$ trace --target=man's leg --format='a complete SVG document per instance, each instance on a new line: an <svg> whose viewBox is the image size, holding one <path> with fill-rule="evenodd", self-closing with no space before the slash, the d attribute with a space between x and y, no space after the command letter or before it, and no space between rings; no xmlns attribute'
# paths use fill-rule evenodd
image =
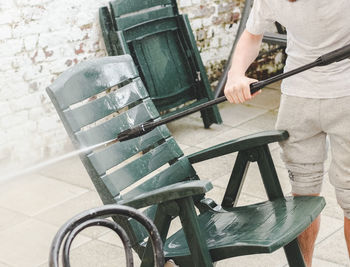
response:
<svg viewBox="0 0 350 267"><path fill-rule="evenodd" d="M349 219L345 217L344 218L344 233L347 246L349 258L350 258L350 219Z"/></svg>
<svg viewBox="0 0 350 267"><path fill-rule="evenodd" d="M278 117L276 125L276 129L284 129L288 131L290 135L289 139L280 143L282 150L282 158L288 171L292 188L293 195L320 195L324 173L324 162L326 158L326 135L322 130L319 117L320 100L309 99L287 96L282 96ZM306 265L310 267L312 263L312 257L315 243L320 225L320 216L298 237L299 243ZM303 114L299 117L294 115L296 114Z"/></svg>
<svg viewBox="0 0 350 267"><path fill-rule="evenodd" d="M344 212L344 230L345 240L347 244L347 249L350 257L350 134L350 104L349 106L350 97L349 96L340 98L330 99L323 101L321 112L323 119L323 125L324 129L328 134L329 136L332 159L329 171L329 179L332 185L335 187L335 191L338 203Z"/></svg>
<svg viewBox="0 0 350 267"><path fill-rule="evenodd" d="M298 236L298 240L300 248L302 253L307 267L311 267L312 265L312 260L315 243L320 227L320 214L310 225L303 233ZM314 194L311 196L319 196L319 194ZM296 196L298 195L294 194L292 195ZM349 226L350 228L350 224L349 222Z"/></svg>

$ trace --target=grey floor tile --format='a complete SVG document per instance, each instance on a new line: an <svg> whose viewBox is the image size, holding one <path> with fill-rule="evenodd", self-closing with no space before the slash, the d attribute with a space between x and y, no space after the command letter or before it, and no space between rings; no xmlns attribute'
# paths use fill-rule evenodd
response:
<svg viewBox="0 0 350 267"><path fill-rule="evenodd" d="M42 221L49 223L58 227L62 225L71 218L79 213L92 208L98 207L103 205L97 193L93 191L89 191L69 200L66 201L61 204L54 207L50 209L36 215L35 218ZM107 230L101 227L90 227L82 232L81 234L86 235L90 237L95 238L99 236Z"/></svg>
<svg viewBox="0 0 350 267"><path fill-rule="evenodd" d="M243 192L241 192L238 199L237 206L242 206L259 203L264 201L267 199L264 199L252 196L247 194ZM225 188L220 187L216 186L215 181L213 182L214 188L206 194L206 197L209 198L213 199L217 204L221 204L225 192Z"/></svg>
<svg viewBox="0 0 350 267"><path fill-rule="evenodd" d="M242 192L262 199L266 199L266 194L261 177L261 175L256 163L252 163L249 168L247 174L245 181L242 188ZM285 195L289 195L291 191L289 180L287 173L284 169L277 167L276 168L276 169L282 189Z"/></svg>
<svg viewBox="0 0 350 267"><path fill-rule="evenodd" d="M190 146L183 144L182 144L179 142L177 142L180 148L180 149L184 151L186 149L190 147Z"/></svg>
<svg viewBox="0 0 350 267"><path fill-rule="evenodd" d="M227 155L211 159L193 164L193 166L201 179L209 180L211 181L223 176L224 175L229 175L231 172L235 162L236 154L229 154Z"/></svg>
<svg viewBox="0 0 350 267"><path fill-rule="evenodd" d="M126 266L125 258L124 249L121 248L108 243L97 240L93 240L71 251L71 265L73 266L96 267L96 266L100 267L121 266ZM135 266L139 266L140 262L137 256L134 255Z"/></svg>
<svg viewBox="0 0 350 267"><path fill-rule="evenodd" d="M0 232L11 227L28 219L28 216L25 215L18 212L17 212L3 208L0 207Z"/></svg>
<svg viewBox="0 0 350 267"><path fill-rule="evenodd" d="M10 228L0 233L0 260L17 267L37 266L48 260L49 250L51 242L58 229L57 227L36 220L30 219L29 220ZM89 238L79 236L73 246L77 246L89 240Z"/></svg>
<svg viewBox="0 0 350 267"><path fill-rule="evenodd" d="M332 262L324 260L318 258L314 258L313 261L313 266L320 267L340 267L349 266L347 265L339 264Z"/></svg>
<svg viewBox="0 0 350 267"><path fill-rule="evenodd" d="M265 109L253 107L250 107L240 104L239 105L226 102L224 103L219 105L220 109L220 113L222 117L224 126L225 125L227 125L232 127L236 127L243 123L244 123L263 114L267 112L267 110Z"/></svg>
<svg viewBox="0 0 350 267"><path fill-rule="evenodd" d="M256 131L256 132L264 130L271 130L275 129L275 125L277 117L277 113L274 111L268 111L246 122L242 123L239 127L246 130Z"/></svg>
<svg viewBox="0 0 350 267"><path fill-rule="evenodd" d="M123 248L123 244L121 240L117 234L115 232L107 230L107 231L103 233L99 238L98 236L98 240L102 241L109 244L116 246L120 248Z"/></svg>
<svg viewBox="0 0 350 267"><path fill-rule="evenodd" d="M214 137L210 139L208 139L200 143L196 144L196 146L204 149L207 148L220 144L225 142L230 141L234 139L251 134L252 133L248 131L243 129L235 128L231 128L233 129L228 129L228 130L222 133L221 133Z"/></svg>
<svg viewBox="0 0 350 267"><path fill-rule="evenodd" d="M239 267L280 267L284 266L287 262L283 249L280 249L271 254L262 254L243 256L233 258L224 260L217 263L216 267L241 266Z"/></svg>
<svg viewBox="0 0 350 267"><path fill-rule="evenodd" d="M205 129L203 126L202 121L198 119L194 119L190 117L186 117L179 120L175 121L168 124L167 125L170 131L178 142L184 145L192 146L194 143L197 144L204 141L215 137L224 131L229 129L231 129L223 124L220 125L214 124L208 129Z"/></svg>
<svg viewBox="0 0 350 267"><path fill-rule="evenodd" d="M0 267L12 267L12 266L0 261Z"/></svg>
<svg viewBox="0 0 350 267"><path fill-rule="evenodd" d="M343 232L343 228L342 228L332 235L317 245L314 252L316 257L320 259L336 263L345 265L349 263L349 257L347 254L347 250Z"/></svg>
<svg viewBox="0 0 350 267"><path fill-rule="evenodd" d="M259 203L265 200L263 199L249 195L245 194L247 193L242 192L239 197L237 204L237 206L242 206L254 204Z"/></svg>
<svg viewBox="0 0 350 267"><path fill-rule="evenodd" d="M53 179L34 174L23 177L14 179L4 184L0 188L0 206L29 216L33 216L66 201L82 194L88 190Z"/></svg>
<svg viewBox="0 0 350 267"><path fill-rule="evenodd" d="M280 96L281 96L280 92L274 89L266 88L262 90L262 92L251 100L244 103L244 105L245 105L262 108L266 109L271 110L278 108L280 103Z"/></svg>
<svg viewBox="0 0 350 267"><path fill-rule="evenodd" d="M323 214L321 215L321 219L320 230L316 241L316 245L320 244L322 242L338 231L343 227L343 220L338 220L340 219L330 217Z"/></svg>
<svg viewBox="0 0 350 267"><path fill-rule="evenodd" d="M40 174L60 180L70 184L93 190L95 190L94 186L89 176L80 160L80 158L76 156L56 163L41 170L40 169Z"/></svg>

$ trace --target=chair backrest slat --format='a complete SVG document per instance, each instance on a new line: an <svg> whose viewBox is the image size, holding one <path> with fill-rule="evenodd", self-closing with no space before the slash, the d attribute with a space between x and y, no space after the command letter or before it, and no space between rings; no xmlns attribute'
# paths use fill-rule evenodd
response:
<svg viewBox="0 0 350 267"><path fill-rule="evenodd" d="M142 0L132 0L134 1L126 0L115 0L111 2L110 1L111 8L112 6L113 13L115 17L118 17L126 14L133 13L147 9L153 8L158 6L171 5L175 3L176 6L176 2L173 0L146 0L148 1Z"/></svg>
<svg viewBox="0 0 350 267"><path fill-rule="evenodd" d="M145 22L145 23L139 25L135 25L132 27L128 29L123 31L124 32L124 36L127 43L132 41L139 40L149 37L153 35L165 32L178 30L178 26L177 24L176 17L172 17L170 18L164 18Z"/></svg>
<svg viewBox="0 0 350 267"><path fill-rule="evenodd" d="M54 92L56 100L59 105L60 109L64 110L70 106L89 98L110 88L130 79L138 77L138 73L136 68L128 55L125 55L116 61L114 57L108 57L96 60L94 64L88 61L82 63L76 68L72 68L65 72L56 79L55 83L50 86L50 90ZM125 69L125 72L120 72L119 69Z"/></svg>
<svg viewBox="0 0 350 267"><path fill-rule="evenodd" d="M169 184L169 179L173 183L184 181L184 178L193 179L198 179L196 173L194 169L186 157L183 157L169 167L145 182L133 189L129 192L123 195L126 198L132 198L143 193L148 192L151 187L156 189L165 186Z"/></svg>
<svg viewBox="0 0 350 267"><path fill-rule="evenodd" d="M112 195L117 196L121 191L159 168L165 164L183 155L181 150L174 139L172 137L166 142L151 150L145 154L117 170L113 172L102 177L103 180L111 192Z"/></svg>
<svg viewBox="0 0 350 267"><path fill-rule="evenodd" d="M170 133L165 126L161 126L146 134L140 137L136 143L134 140L123 141L125 142L119 142L109 146L102 150L93 153L87 156L91 162L95 167L96 170L99 175L103 175L107 170L119 164L125 160L147 149L152 146L156 143L169 137Z"/></svg>
<svg viewBox="0 0 350 267"><path fill-rule="evenodd" d="M157 19L161 18L165 18L174 16L173 8L169 6L165 6L167 7L159 8L161 9L152 10L146 13L138 13L131 16L117 17L115 19L117 27L117 30L125 30L135 25L141 24L148 21Z"/></svg>
<svg viewBox="0 0 350 267"><path fill-rule="evenodd" d="M118 88L118 91L113 91L97 99L92 100L84 105L78 107L73 109L68 109L64 111L67 120L71 126L73 131L75 132L86 126L103 118L121 109L138 101L147 97L143 84L139 77L132 82L122 88Z"/></svg>
<svg viewBox="0 0 350 267"><path fill-rule="evenodd" d="M78 141L83 147L95 145L104 142L109 141L116 138L119 133L134 126L146 121L157 118L159 114L150 99L146 99L145 101L113 118L94 127L88 129L84 131L80 131L76 133L76 137Z"/></svg>

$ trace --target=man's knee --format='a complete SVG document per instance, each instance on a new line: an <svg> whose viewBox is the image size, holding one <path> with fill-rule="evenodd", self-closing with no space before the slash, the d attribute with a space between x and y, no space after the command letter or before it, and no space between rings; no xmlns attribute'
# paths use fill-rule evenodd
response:
<svg viewBox="0 0 350 267"><path fill-rule="evenodd" d="M314 164L286 164L288 171L291 184L292 188L292 193L298 195L315 195L320 194L322 187L323 178L324 174L323 163L316 163Z"/></svg>
<svg viewBox="0 0 350 267"><path fill-rule="evenodd" d="M336 188L336 195L337 201L340 206L343 210L344 212L344 216L349 219L350 219L350 189L340 189Z"/></svg>

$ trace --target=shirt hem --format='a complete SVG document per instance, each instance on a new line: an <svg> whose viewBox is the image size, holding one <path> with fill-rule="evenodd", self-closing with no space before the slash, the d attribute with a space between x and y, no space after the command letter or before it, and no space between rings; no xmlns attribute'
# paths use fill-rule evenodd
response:
<svg viewBox="0 0 350 267"><path fill-rule="evenodd" d="M315 94L305 94L297 92L291 92L287 90L283 90L282 88L281 92L282 94L290 96L305 98L320 99L333 99L337 98L346 97L350 96L350 91L339 92L336 94L329 95Z"/></svg>

